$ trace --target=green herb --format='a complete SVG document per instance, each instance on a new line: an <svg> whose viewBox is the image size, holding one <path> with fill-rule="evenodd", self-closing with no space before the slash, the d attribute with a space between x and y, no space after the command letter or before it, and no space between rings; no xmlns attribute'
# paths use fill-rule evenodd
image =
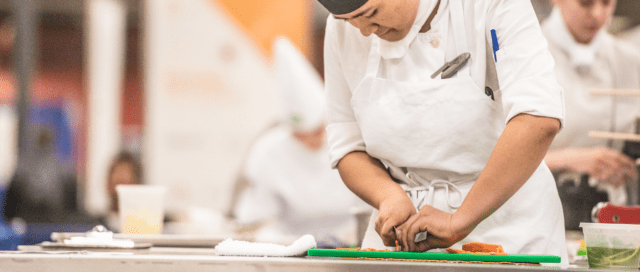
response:
<svg viewBox="0 0 640 272"><path fill-rule="evenodd" d="M621 267L634 268L638 267L638 263L640 255L640 248L636 249L622 249L618 248L596 247L587 247L587 257L588 263L590 268L600 268Z"/></svg>

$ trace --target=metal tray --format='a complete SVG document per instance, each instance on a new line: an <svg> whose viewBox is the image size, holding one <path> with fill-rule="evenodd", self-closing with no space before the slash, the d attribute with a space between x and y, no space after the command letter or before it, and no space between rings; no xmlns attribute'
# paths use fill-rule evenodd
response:
<svg viewBox="0 0 640 272"><path fill-rule="evenodd" d="M70 244L66 244L62 242L53 242L46 241L37 245L45 249L72 249L76 250L85 249L148 249L152 247L152 243L140 243L134 242L134 245L131 247L127 247L108 245L86 245Z"/></svg>
<svg viewBox="0 0 640 272"><path fill-rule="evenodd" d="M148 243L155 247L214 247L225 239L230 237L214 235L194 235L172 234L123 234L115 233L113 236L114 239L127 239L131 240L135 243ZM86 233L61 233L55 232L51 234L51 240L57 242L62 243L65 239L69 239L72 237L85 236Z"/></svg>

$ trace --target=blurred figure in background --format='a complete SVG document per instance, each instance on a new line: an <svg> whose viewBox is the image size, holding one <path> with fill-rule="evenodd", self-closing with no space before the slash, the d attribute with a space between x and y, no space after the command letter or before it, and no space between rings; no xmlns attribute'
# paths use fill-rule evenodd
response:
<svg viewBox="0 0 640 272"><path fill-rule="evenodd" d="M121 185L130 185L143 184L142 171L142 165L135 155L126 151L121 151L114 159L109 167L107 179L107 192L109 201L110 201L108 214L103 218L104 224L109 229L116 232L120 231L120 223L118 215L118 198L116 190L116 186Z"/></svg>
<svg viewBox="0 0 640 272"><path fill-rule="evenodd" d="M326 116L322 80L302 55L288 40L279 39L274 46L277 85L283 94L286 121L266 131L255 143L247 158L242 174L251 186L240 194L234 213L238 223L244 225L257 224L259 228L255 235L255 240L265 242L289 243L305 234L313 234L321 247L334 247L355 244L355 220L349 209L360 203L358 199L343 183L337 171L330 168L328 152L325 138Z"/></svg>
<svg viewBox="0 0 640 272"><path fill-rule="evenodd" d="M625 40L631 44L635 45L636 50L640 52L640 25L638 25L626 31L621 34L621 39Z"/></svg>
<svg viewBox="0 0 640 272"><path fill-rule="evenodd" d="M564 99L566 110L566 125L556 137L545 159L547 164L556 177L565 215L566 229L578 229L579 222L591 222L590 212L594 205L602 201L608 201L617 204L626 204L627 198L625 185L631 182L637 182L638 176L634 160L621 152L623 142L589 137L588 131L604 131L628 133L634 133L636 120L640 113L640 99L632 97L598 96L590 94L595 89L640 89L640 57L632 47L616 39L605 30L611 19L616 5L616 0L553 0L556 6L547 20L542 25L544 34L549 42L549 49L556 62L555 68L558 82L564 89Z"/></svg>
<svg viewBox="0 0 640 272"><path fill-rule="evenodd" d="M75 176L70 170L65 168L56 154L54 146L56 138L51 129L43 127L37 130L36 139L26 143L31 146L18 163L16 171L13 176L7 190L7 196L5 210L5 217L9 219L16 217L20 217L28 223L61 223L77 221L81 213L77 205L77 182Z"/></svg>

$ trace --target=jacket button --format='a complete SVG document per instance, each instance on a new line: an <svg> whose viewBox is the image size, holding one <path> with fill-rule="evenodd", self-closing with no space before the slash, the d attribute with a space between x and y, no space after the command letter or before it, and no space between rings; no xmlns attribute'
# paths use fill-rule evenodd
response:
<svg viewBox="0 0 640 272"><path fill-rule="evenodd" d="M440 44L440 43L439 39L435 38L430 41L430 42L433 48L438 48Z"/></svg>

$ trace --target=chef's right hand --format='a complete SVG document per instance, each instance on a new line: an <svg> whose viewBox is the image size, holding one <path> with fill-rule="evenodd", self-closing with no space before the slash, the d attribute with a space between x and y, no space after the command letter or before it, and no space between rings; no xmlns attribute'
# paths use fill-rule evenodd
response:
<svg viewBox="0 0 640 272"><path fill-rule="evenodd" d="M375 229L382 239L385 246L395 246L397 238L395 232L394 227L398 226L404 223L413 215L417 213L416 209L406 194L401 194L403 195L392 196L384 200L379 206L379 211L375 223Z"/></svg>
<svg viewBox="0 0 640 272"><path fill-rule="evenodd" d="M631 181L637 180L638 174L635 162L629 157L615 150L604 147L596 147L597 148L567 150L566 156L570 161L570 168L575 171L588 174L592 177L604 183L610 184L616 187L622 186Z"/></svg>

